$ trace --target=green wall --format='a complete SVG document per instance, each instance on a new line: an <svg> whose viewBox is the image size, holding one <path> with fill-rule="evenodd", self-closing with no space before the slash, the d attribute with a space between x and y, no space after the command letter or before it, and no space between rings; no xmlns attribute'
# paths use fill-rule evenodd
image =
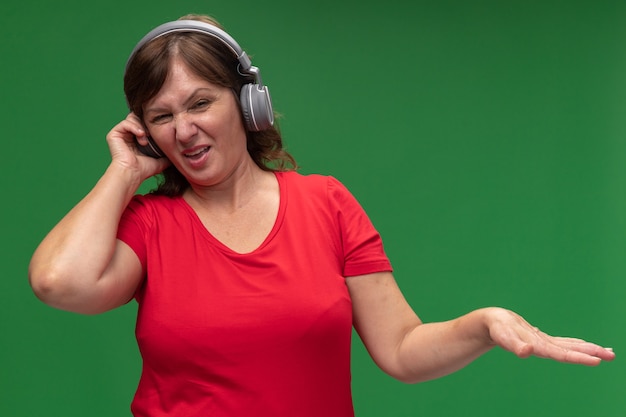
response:
<svg viewBox="0 0 626 417"><path fill-rule="evenodd" d="M141 366L133 335L135 304L99 316L87 317L54 310L39 302L28 289L26 270L31 253L47 231L91 188L109 161L104 135L126 112L120 81L125 61L136 40L155 25L192 11L213 14L253 57L271 90L287 145L306 171L336 175L359 198L382 234L398 280L411 304L425 321L445 320L486 305L509 306L549 333L583 337L624 351L626 216L626 3L622 1L452 1L366 1L318 0L299 4L293 1L154 1L61 2L8 0L0 5L0 134L3 142L0 278L0 416L127 416ZM535 358L523 360L497 349L452 376L419 385L404 385L379 372L355 337L353 382L357 416L626 416L626 378L623 358L596 368L563 365Z"/></svg>

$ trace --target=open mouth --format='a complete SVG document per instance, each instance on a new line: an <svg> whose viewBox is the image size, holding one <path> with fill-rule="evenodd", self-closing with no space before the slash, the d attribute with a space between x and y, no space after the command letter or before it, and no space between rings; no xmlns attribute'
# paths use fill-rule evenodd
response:
<svg viewBox="0 0 626 417"><path fill-rule="evenodd" d="M206 146L208 147L200 148L189 153L185 153L184 156L189 159L195 160L200 158L210 150L210 146Z"/></svg>

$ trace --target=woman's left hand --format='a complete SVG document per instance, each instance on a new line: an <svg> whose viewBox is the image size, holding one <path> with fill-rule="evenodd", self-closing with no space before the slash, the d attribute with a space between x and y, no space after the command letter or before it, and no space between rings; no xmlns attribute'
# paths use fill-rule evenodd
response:
<svg viewBox="0 0 626 417"><path fill-rule="evenodd" d="M609 361L614 359L615 355L612 349L603 347L578 338L558 337L548 335L530 324L516 313L502 308L489 308L484 311L486 324L492 343L522 358L534 356L556 360L560 362L593 366L598 365L602 360Z"/></svg>

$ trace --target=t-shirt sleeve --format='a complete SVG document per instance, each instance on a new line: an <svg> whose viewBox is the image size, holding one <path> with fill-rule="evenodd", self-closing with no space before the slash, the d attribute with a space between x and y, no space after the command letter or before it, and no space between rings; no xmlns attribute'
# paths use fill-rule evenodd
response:
<svg viewBox="0 0 626 417"><path fill-rule="evenodd" d="M335 216L339 232L339 245L342 252L344 261L343 276L355 276L384 271L392 271L392 266L384 250L381 237L362 207L353 195L348 191L346 187L333 177L329 177L328 188L331 209Z"/></svg>
<svg viewBox="0 0 626 417"><path fill-rule="evenodd" d="M117 238L127 244L137 255L144 271L146 270L147 248L146 250L147 235L152 217L145 197L137 195L130 202L123 213L118 227Z"/></svg>

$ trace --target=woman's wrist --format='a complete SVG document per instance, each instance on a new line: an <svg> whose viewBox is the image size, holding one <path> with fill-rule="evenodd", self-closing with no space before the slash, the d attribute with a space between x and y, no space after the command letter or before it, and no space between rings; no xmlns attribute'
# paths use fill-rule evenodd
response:
<svg viewBox="0 0 626 417"><path fill-rule="evenodd" d="M511 312L503 308L497 307L485 307L474 311L469 315L475 315L477 323L474 327L475 337L480 340L481 343L487 347L492 347L498 344L492 339L492 330L496 327L498 323L502 322L505 316L510 316Z"/></svg>

